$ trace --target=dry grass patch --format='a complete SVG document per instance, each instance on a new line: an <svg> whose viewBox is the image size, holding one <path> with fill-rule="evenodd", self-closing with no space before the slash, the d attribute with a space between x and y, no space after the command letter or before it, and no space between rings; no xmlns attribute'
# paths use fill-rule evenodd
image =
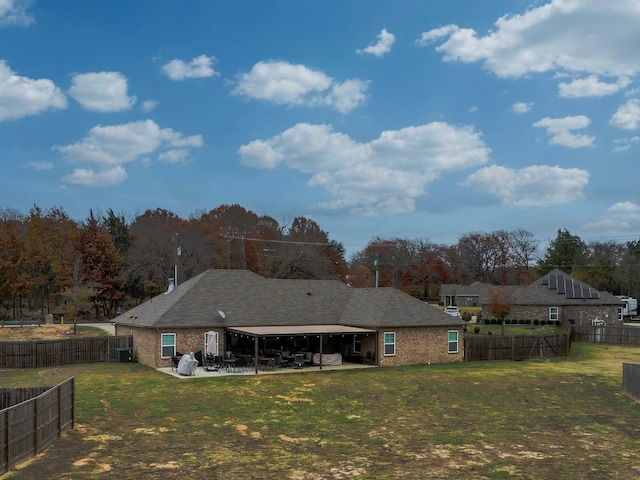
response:
<svg viewBox="0 0 640 480"><path fill-rule="evenodd" d="M105 478L132 479L161 477L166 480L196 477L204 478L359 479L432 478L498 479L511 478L574 480L580 478L640 478L640 410L637 403L621 394L621 362L639 362L640 348L574 344L569 360L513 362L485 362L325 372L301 372L297 374L203 378L182 382L137 364L99 364L50 369L2 372L4 385L56 384L72 375L76 378L77 426L13 478L41 478L43 471L51 478Z"/></svg>

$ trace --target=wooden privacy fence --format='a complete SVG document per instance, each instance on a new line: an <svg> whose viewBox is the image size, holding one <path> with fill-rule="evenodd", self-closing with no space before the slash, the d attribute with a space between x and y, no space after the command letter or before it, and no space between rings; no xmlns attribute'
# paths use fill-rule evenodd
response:
<svg viewBox="0 0 640 480"><path fill-rule="evenodd" d="M127 336L83 337L54 340L40 340L17 342L0 342L0 368L17 368L42 367L81 363L113 362L118 360L117 355L120 350L132 350L132 336Z"/></svg>
<svg viewBox="0 0 640 480"><path fill-rule="evenodd" d="M464 342L465 361L498 360L524 360L530 358L543 358L564 357L568 356L569 344L567 333L557 335L473 335L465 337Z"/></svg>
<svg viewBox="0 0 640 480"><path fill-rule="evenodd" d="M623 363L623 393L628 396L636 400L640 400L640 364L635 364Z"/></svg>
<svg viewBox="0 0 640 480"><path fill-rule="evenodd" d="M602 326L580 325L573 325L571 328L571 341L580 341L600 343L640 345L640 327L630 326Z"/></svg>
<svg viewBox="0 0 640 480"><path fill-rule="evenodd" d="M7 472L15 465L40 453L60 437L62 432L75 425L75 383L73 377L54 387L45 387L46 390L27 400L0 410L0 475ZM21 391L12 395L16 398L37 393L40 389L15 389Z"/></svg>

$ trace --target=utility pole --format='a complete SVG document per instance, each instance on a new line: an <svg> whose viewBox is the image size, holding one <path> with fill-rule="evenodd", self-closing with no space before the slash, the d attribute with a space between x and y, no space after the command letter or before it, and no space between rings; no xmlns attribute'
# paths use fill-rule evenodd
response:
<svg viewBox="0 0 640 480"><path fill-rule="evenodd" d="M252 232L238 232L236 227L226 227L222 229L226 234L220 236L225 239L227 244L227 269L231 269L231 254L230 246L232 240L237 239L241 240L241 256L240 261L242 269L246 269L246 260L245 255L244 240L245 236L250 235Z"/></svg>
<svg viewBox="0 0 640 480"><path fill-rule="evenodd" d="M379 288L379 272L380 268L379 267L380 263L379 259L380 255L378 249L382 247L392 247L395 245L394 242L388 241L383 241L379 242L374 242L370 244L370 248L376 248L376 257L374 261L375 275L375 288Z"/></svg>

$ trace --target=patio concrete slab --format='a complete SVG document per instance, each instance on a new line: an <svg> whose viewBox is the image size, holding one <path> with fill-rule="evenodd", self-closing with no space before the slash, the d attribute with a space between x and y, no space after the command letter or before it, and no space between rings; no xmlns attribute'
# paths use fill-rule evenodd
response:
<svg viewBox="0 0 640 480"><path fill-rule="evenodd" d="M323 366L322 369L318 366L308 366L301 369L289 368L278 368L274 370L258 370L258 374L255 373L255 368L249 368L245 371L243 370L235 372L222 369L217 371L207 371L202 367L198 367L194 375L187 376L178 374L177 369L168 367L156 369L158 372L170 375L180 379L211 378L227 376L256 376L280 374L289 374L330 371L356 369L375 368L375 365L348 363L338 366Z"/></svg>

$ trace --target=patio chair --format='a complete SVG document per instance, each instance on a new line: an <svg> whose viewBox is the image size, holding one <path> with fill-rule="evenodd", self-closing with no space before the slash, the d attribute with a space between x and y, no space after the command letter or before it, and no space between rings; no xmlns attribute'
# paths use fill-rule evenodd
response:
<svg viewBox="0 0 640 480"><path fill-rule="evenodd" d="M288 366L289 365L289 361L283 358L283 356L281 353L277 353L276 356L276 366L279 368L283 368Z"/></svg>
<svg viewBox="0 0 640 480"><path fill-rule="evenodd" d="M293 367L297 369L302 369L305 365L305 355L300 353L301 354L295 354L294 356Z"/></svg>
<svg viewBox="0 0 640 480"><path fill-rule="evenodd" d="M183 354L177 351L176 350L175 355L174 354L171 358L172 363L171 364L171 370L177 369L179 362L183 355Z"/></svg>
<svg viewBox="0 0 640 480"><path fill-rule="evenodd" d="M274 357L269 357L264 365L264 370L275 370L276 366L276 358Z"/></svg>
<svg viewBox="0 0 640 480"><path fill-rule="evenodd" d="M194 356L197 361L198 361L198 366L202 366L203 368L205 367L204 363L204 359L203 355L202 350L197 351L199 352L195 352Z"/></svg>

